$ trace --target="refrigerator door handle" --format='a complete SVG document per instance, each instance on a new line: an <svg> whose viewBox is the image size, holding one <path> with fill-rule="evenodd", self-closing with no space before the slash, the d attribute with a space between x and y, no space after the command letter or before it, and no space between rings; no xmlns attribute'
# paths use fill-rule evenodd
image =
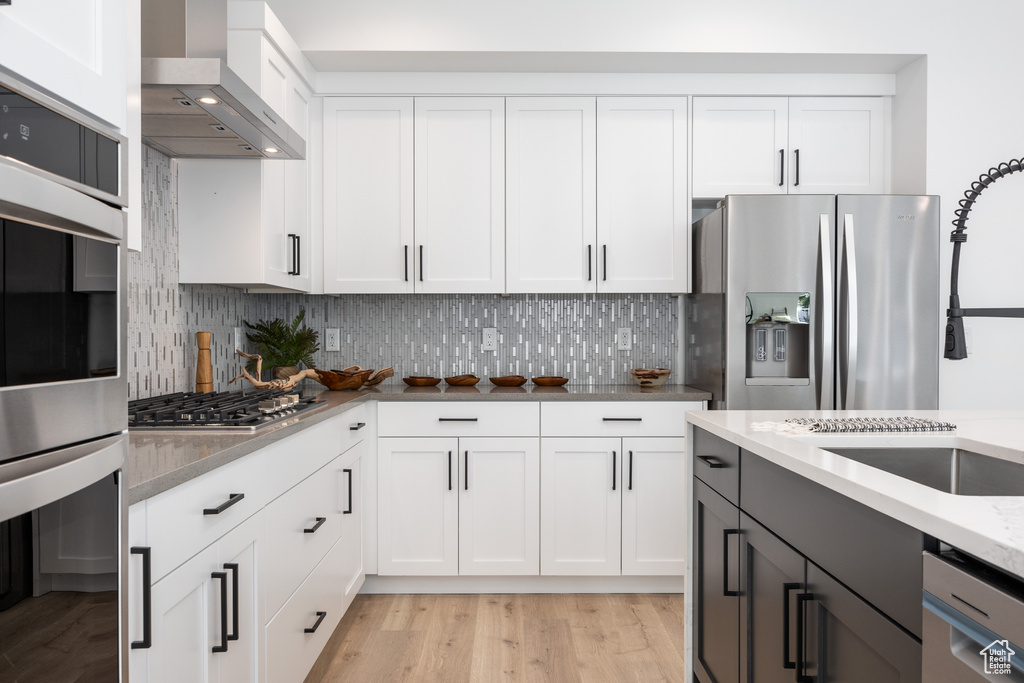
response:
<svg viewBox="0 0 1024 683"><path fill-rule="evenodd" d="M818 305L820 312L821 346L817 354L821 366L816 368L820 390L817 409L832 409L831 400L833 396L834 334L834 307L835 295L832 265L832 233L829 214L820 214L819 221L818 265L821 273L821 284Z"/></svg>
<svg viewBox="0 0 1024 683"><path fill-rule="evenodd" d="M842 394L843 404L837 408L849 410L855 409L857 365L858 315L856 255L854 237L854 219L852 214L846 213L843 219L842 271L845 278L845 296L843 302L846 334L841 343L845 344L846 362L842 373L843 381Z"/></svg>

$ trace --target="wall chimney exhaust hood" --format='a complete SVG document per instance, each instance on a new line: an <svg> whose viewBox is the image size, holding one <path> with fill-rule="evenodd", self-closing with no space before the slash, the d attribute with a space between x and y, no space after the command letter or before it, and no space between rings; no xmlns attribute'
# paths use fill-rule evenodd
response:
<svg viewBox="0 0 1024 683"><path fill-rule="evenodd" d="M306 142L236 74L227 65L227 0L142 0L142 138L146 143L171 157L180 158L245 158L304 159Z"/></svg>

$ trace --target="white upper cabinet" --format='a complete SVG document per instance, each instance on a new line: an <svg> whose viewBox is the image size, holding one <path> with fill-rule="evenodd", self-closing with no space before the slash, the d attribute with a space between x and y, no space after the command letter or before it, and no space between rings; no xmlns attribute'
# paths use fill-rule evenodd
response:
<svg viewBox="0 0 1024 683"><path fill-rule="evenodd" d="M713 97L694 99L693 148L693 197L712 198L733 194L786 194L881 193L885 191L884 166L884 112L882 98L872 97L771 98L766 97Z"/></svg>
<svg viewBox="0 0 1024 683"><path fill-rule="evenodd" d="M609 97L598 99L597 241L600 249L598 292L684 292L688 290L687 133L686 97Z"/></svg>
<svg viewBox="0 0 1024 683"><path fill-rule="evenodd" d="M507 173L506 230L507 292L595 292L597 140L596 135L596 100L592 97L515 97L506 99Z"/></svg>
<svg viewBox="0 0 1024 683"><path fill-rule="evenodd" d="M340 97L324 99L324 292L329 293L406 293L414 291L413 268L413 99L400 97L370 98Z"/></svg>
<svg viewBox="0 0 1024 683"><path fill-rule="evenodd" d="M127 3L123 0L94 0L87 2L72 0L52 0L48 2L16 1L7 6L0 6L0 65L24 79L53 93L86 112L124 131L126 123L126 80L127 76L126 45L126 19Z"/></svg>
<svg viewBox="0 0 1024 683"><path fill-rule="evenodd" d="M431 97L415 99L415 266L417 291L436 293L464 292L473 293L504 292L505 142L504 99L500 97Z"/></svg>

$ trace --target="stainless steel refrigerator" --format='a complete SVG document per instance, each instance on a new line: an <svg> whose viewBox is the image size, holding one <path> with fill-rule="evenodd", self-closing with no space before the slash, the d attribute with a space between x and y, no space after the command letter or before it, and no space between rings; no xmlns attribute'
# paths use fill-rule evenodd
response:
<svg viewBox="0 0 1024 683"><path fill-rule="evenodd" d="M730 195L711 213L693 225L693 290L686 298L687 384L711 392L713 409L934 409L938 407L938 368L941 333L939 318L939 200L933 196L877 195Z"/></svg>

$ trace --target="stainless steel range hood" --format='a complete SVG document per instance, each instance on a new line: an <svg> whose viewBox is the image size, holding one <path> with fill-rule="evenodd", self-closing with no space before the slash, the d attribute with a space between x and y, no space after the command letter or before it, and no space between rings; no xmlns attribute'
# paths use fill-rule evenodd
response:
<svg viewBox="0 0 1024 683"><path fill-rule="evenodd" d="M306 142L236 74L227 65L227 0L142 0L142 137L145 142L171 157L184 158L249 158L304 159Z"/></svg>

